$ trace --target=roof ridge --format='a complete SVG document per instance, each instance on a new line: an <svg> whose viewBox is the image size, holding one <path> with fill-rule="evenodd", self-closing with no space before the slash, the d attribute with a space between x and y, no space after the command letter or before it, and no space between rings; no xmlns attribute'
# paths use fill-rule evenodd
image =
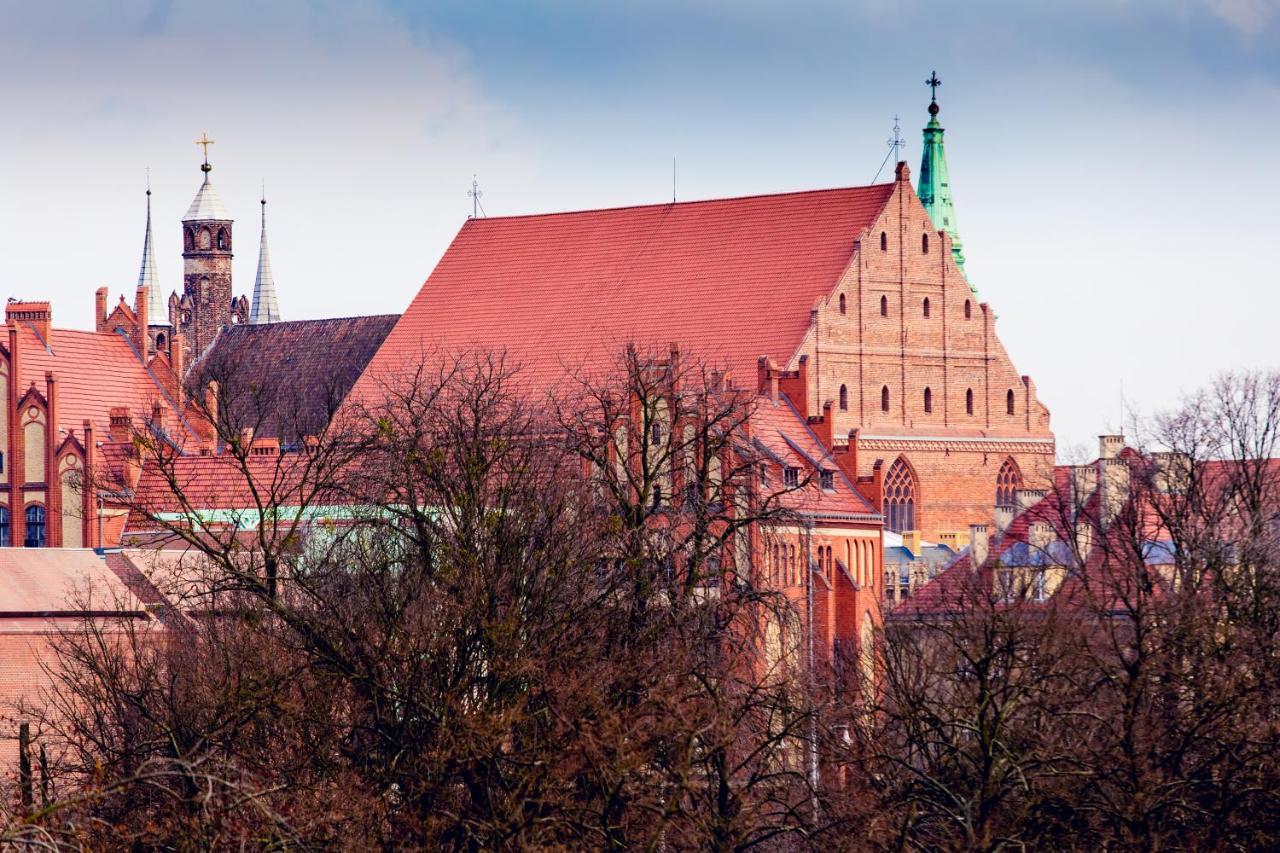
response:
<svg viewBox="0 0 1280 853"><path fill-rule="evenodd" d="M536 219L587 214L695 206L760 199L775 199L779 198L878 189L891 191L895 184L889 183L841 187L834 187L767 193L760 193L683 201L625 205L597 208L584 208L549 212L468 218L465 224L480 223L491 221L506 221L526 219Z"/></svg>

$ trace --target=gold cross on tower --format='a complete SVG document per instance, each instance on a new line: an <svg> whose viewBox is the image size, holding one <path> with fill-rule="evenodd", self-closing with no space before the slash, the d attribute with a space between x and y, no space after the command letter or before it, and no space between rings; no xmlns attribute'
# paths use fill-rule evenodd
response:
<svg viewBox="0 0 1280 853"><path fill-rule="evenodd" d="M215 144L215 140L209 139L207 135L207 131L203 131L201 139L195 141L194 143L203 147L205 165L208 165L208 146L211 144Z"/></svg>

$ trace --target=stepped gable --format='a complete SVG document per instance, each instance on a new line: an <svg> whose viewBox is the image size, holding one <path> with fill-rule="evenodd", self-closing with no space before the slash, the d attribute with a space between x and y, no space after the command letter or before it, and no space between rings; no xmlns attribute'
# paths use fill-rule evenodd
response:
<svg viewBox="0 0 1280 853"><path fill-rule="evenodd" d="M378 384L429 352L504 351L534 385L550 386L572 369L605 363L626 343L664 347L673 343L744 378L753 375L759 355L795 353L810 326L810 308L829 293L852 259L859 235L874 222L894 191L894 183L872 186L552 214L468 219L379 352L354 395L357 399L376 398Z"/></svg>
<svg viewBox="0 0 1280 853"><path fill-rule="evenodd" d="M398 315L371 316L240 325L224 329L209 352L192 369L187 385L195 395L212 379L220 382L223 402L236 408L231 423L254 427L257 437L277 438L286 444L322 431L399 319Z"/></svg>

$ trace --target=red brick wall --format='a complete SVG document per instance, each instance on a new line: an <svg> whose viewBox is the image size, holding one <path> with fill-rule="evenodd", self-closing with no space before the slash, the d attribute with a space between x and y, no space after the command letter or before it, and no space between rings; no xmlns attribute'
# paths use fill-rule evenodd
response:
<svg viewBox="0 0 1280 853"><path fill-rule="evenodd" d="M833 401L834 433L838 442L857 428L865 440L859 446L858 473L869 476L878 458L885 472L900 453L906 455L918 476L917 526L929 540L946 530L963 530L971 523L991 520L996 475L1005 457L1013 456L1021 467L1027 487L1043 486L1052 469L1053 443L1048 410L1037 399L1033 382L1019 374L996 336L994 313L988 305L978 302L953 260L947 235L934 229L909 182L909 170L899 168L897 187L879 219L855 246L853 261L827 299L817 307L815 324L792 363L802 354L809 355L808 415L821 415L824 402ZM946 441L920 443L888 441L889 436L937 437ZM889 389L889 412L881 411L882 388ZM847 410L839 409L840 385L847 389ZM1014 414L1006 412L1006 394L1014 391ZM966 410L966 391L973 393L973 413ZM925 388L931 392L931 412L924 409ZM881 314L882 296L887 303L887 317ZM922 238L928 236L928 252L923 251ZM845 296L845 312L840 311L840 295Z"/></svg>

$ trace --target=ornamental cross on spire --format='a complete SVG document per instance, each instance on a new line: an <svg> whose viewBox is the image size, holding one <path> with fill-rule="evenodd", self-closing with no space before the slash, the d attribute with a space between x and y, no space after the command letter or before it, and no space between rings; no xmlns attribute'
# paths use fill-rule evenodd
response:
<svg viewBox="0 0 1280 853"><path fill-rule="evenodd" d="M942 84L941 80L937 78L936 71L932 71L930 79L926 80L925 84L931 87L931 100L936 102L936 88Z"/></svg>
<svg viewBox="0 0 1280 853"><path fill-rule="evenodd" d="M215 140L209 139L207 135L207 131L203 131L201 139L195 141L194 143L203 147L204 159L206 165L208 162L208 145L215 144Z"/></svg>

